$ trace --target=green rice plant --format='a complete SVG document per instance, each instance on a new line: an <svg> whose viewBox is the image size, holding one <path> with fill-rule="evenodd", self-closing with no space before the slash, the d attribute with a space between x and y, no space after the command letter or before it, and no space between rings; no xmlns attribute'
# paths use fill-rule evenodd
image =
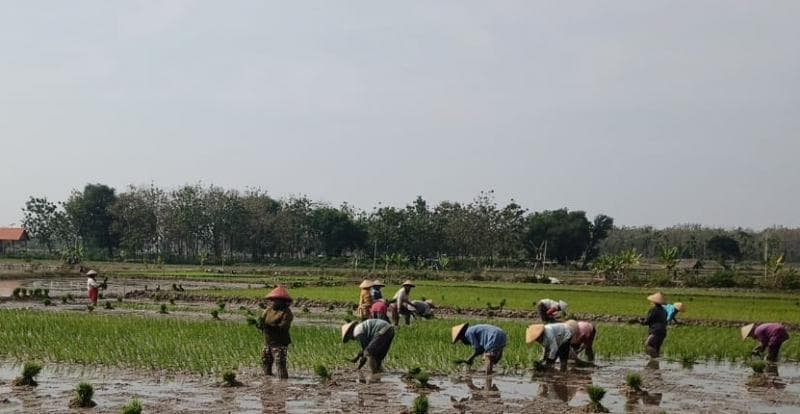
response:
<svg viewBox="0 0 800 414"><path fill-rule="evenodd" d="M141 403L136 397L127 403L122 409L122 414L142 414L143 408Z"/></svg>
<svg viewBox="0 0 800 414"><path fill-rule="evenodd" d="M217 303L219 310L220 311L224 311L226 306L226 302L222 300L219 300Z"/></svg>
<svg viewBox="0 0 800 414"><path fill-rule="evenodd" d="M123 297L122 296L118 296L117 298L117 302L120 303L124 302L123 301Z"/></svg>
<svg viewBox="0 0 800 414"><path fill-rule="evenodd" d="M761 360L756 360L758 361L751 361L749 365L753 371L754 374L762 374L766 371L767 364L765 361Z"/></svg>
<svg viewBox="0 0 800 414"><path fill-rule="evenodd" d="M427 414L429 411L429 401L426 395L422 394L414 399L412 403L411 410L411 414Z"/></svg>
<svg viewBox="0 0 800 414"><path fill-rule="evenodd" d="M321 364L314 365L314 371L315 373L322 383L327 383L331 381L332 375L326 366Z"/></svg>
<svg viewBox="0 0 800 414"><path fill-rule="evenodd" d="M160 307L159 313L162 314L167 314L169 313L166 304L161 304Z"/></svg>
<svg viewBox="0 0 800 414"><path fill-rule="evenodd" d="M18 288L13 289L12 293L12 297L16 299L18 299L22 298L22 288L16 287Z"/></svg>
<svg viewBox="0 0 800 414"><path fill-rule="evenodd" d="M170 305L174 305L173 306L175 305L175 300L172 298L170 298L169 301Z"/></svg>
<svg viewBox="0 0 800 414"><path fill-rule="evenodd" d="M605 395L607 391L603 388L598 386L591 385L586 388L586 390L590 400L588 407L595 412L608 412L608 410L603 407L601 402Z"/></svg>
<svg viewBox="0 0 800 414"><path fill-rule="evenodd" d="M104 305L104 308L108 310L113 310L114 308L111 303L110 301L106 301Z"/></svg>
<svg viewBox="0 0 800 414"><path fill-rule="evenodd" d="M210 316L211 314L212 319L217 320L219 320L219 311L216 309L214 309L210 311Z"/></svg>
<svg viewBox="0 0 800 414"><path fill-rule="evenodd" d="M20 377L15 378L12 385L19 386L34 386L38 385L34 378L42 371L42 366L35 362L26 362L23 366L22 372Z"/></svg>
<svg viewBox="0 0 800 414"><path fill-rule="evenodd" d="M632 372L627 374L626 379L626 383L628 387L632 390L636 392L641 392L642 381L641 374Z"/></svg>
<svg viewBox="0 0 800 414"><path fill-rule="evenodd" d="M52 303L50 299L44 299L43 304L45 306L52 306Z"/></svg>
<svg viewBox="0 0 800 414"><path fill-rule="evenodd" d="M230 387L236 387L244 385L239 381L237 380L235 371L225 371L222 376L224 385Z"/></svg>
<svg viewBox="0 0 800 414"><path fill-rule="evenodd" d="M70 402L70 407L75 408L87 408L96 406L96 403L92 399L94 394L94 390L92 385L86 382L81 382L75 389L75 396Z"/></svg>

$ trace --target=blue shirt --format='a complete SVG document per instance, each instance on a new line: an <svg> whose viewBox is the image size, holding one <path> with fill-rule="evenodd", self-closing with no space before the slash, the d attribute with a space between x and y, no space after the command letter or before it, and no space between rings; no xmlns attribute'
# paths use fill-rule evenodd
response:
<svg viewBox="0 0 800 414"><path fill-rule="evenodd" d="M501 328L486 324L480 324L468 327L464 335L464 342L470 345L474 348L475 352L481 354L485 352L497 352L502 350L506 345L507 340L505 332Z"/></svg>
<svg viewBox="0 0 800 414"><path fill-rule="evenodd" d="M672 304L668 304L663 306L663 307L667 314L667 322L675 322L675 317L678 312L674 305Z"/></svg>

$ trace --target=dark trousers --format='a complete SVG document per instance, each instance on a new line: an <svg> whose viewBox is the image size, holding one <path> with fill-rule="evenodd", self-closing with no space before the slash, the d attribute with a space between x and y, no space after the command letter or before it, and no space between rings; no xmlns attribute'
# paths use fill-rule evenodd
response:
<svg viewBox="0 0 800 414"><path fill-rule="evenodd" d="M389 350L394 337L394 328L390 326L379 332L368 344L364 350L364 357L366 357L373 373L380 371L382 368L382 363L388 353Z"/></svg>

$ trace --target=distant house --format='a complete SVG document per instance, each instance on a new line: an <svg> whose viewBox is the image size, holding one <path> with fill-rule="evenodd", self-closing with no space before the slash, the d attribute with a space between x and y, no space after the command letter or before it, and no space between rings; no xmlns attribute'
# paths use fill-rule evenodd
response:
<svg viewBox="0 0 800 414"><path fill-rule="evenodd" d="M682 259L675 265L675 270L682 272L698 272L703 269L703 262L698 259Z"/></svg>
<svg viewBox="0 0 800 414"><path fill-rule="evenodd" d="M15 250L26 245L29 238L27 233L24 228L4 228L0 227L0 254Z"/></svg>

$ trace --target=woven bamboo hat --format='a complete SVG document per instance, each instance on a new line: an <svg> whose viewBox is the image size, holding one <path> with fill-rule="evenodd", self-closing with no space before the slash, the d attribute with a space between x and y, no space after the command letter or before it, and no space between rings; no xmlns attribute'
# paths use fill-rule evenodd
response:
<svg viewBox="0 0 800 414"><path fill-rule="evenodd" d="M364 279L366 280L362 281L360 285L358 286L362 289L367 289L372 287L375 285L373 281L368 280Z"/></svg>
<svg viewBox="0 0 800 414"><path fill-rule="evenodd" d="M279 286L272 290L271 292L267 294L266 299L269 300L281 300L292 301L292 300L286 288L282 286Z"/></svg>
<svg viewBox="0 0 800 414"><path fill-rule="evenodd" d="M747 339L755 328L755 324L747 324L741 328L741 335L743 340Z"/></svg>
<svg viewBox="0 0 800 414"><path fill-rule="evenodd" d="M527 327L526 332L526 344L530 345L538 339L543 333L545 329L545 325L541 324L534 324Z"/></svg>
<svg viewBox="0 0 800 414"><path fill-rule="evenodd" d="M655 304L662 305L666 302L664 296L661 292L657 292L647 297L647 300Z"/></svg>
<svg viewBox="0 0 800 414"><path fill-rule="evenodd" d="M675 309L679 312L683 312L685 308L684 304L680 302L675 302L674 305Z"/></svg>
<svg viewBox="0 0 800 414"><path fill-rule="evenodd" d="M373 287L385 287L385 284L380 280L375 280L373 283Z"/></svg>
<svg viewBox="0 0 800 414"><path fill-rule="evenodd" d="M571 319L564 322L570 330L572 333L574 335L578 333L578 322L575 320Z"/></svg>
<svg viewBox="0 0 800 414"><path fill-rule="evenodd" d="M416 287L415 283L414 285L410 280L407 280L403 282L401 286L403 286Z"/></svg>
<svg viewBox="0 0 800 414"><path fill-rule="evenodd" d="M351 322L341 326L341 332L342 342L346 342L352 337L352 333L355 327L358 323L359 322L354 321L352 322Z"/></svg>
<svg viewBox="0 0 800 414"><path fill-rule="evenodd" d="M452 343L456 343L464 334L469 325L468 323L464 323L464 324L457 325L452 327L451 329L451 333Z"/></svg>
<svg viewBox="0 0 800 414"><path fill-rule="evenodd" d="M98 273L94 270L89 270L86 274L86 275L91 277L92 276L96 276Z"/></svg>

